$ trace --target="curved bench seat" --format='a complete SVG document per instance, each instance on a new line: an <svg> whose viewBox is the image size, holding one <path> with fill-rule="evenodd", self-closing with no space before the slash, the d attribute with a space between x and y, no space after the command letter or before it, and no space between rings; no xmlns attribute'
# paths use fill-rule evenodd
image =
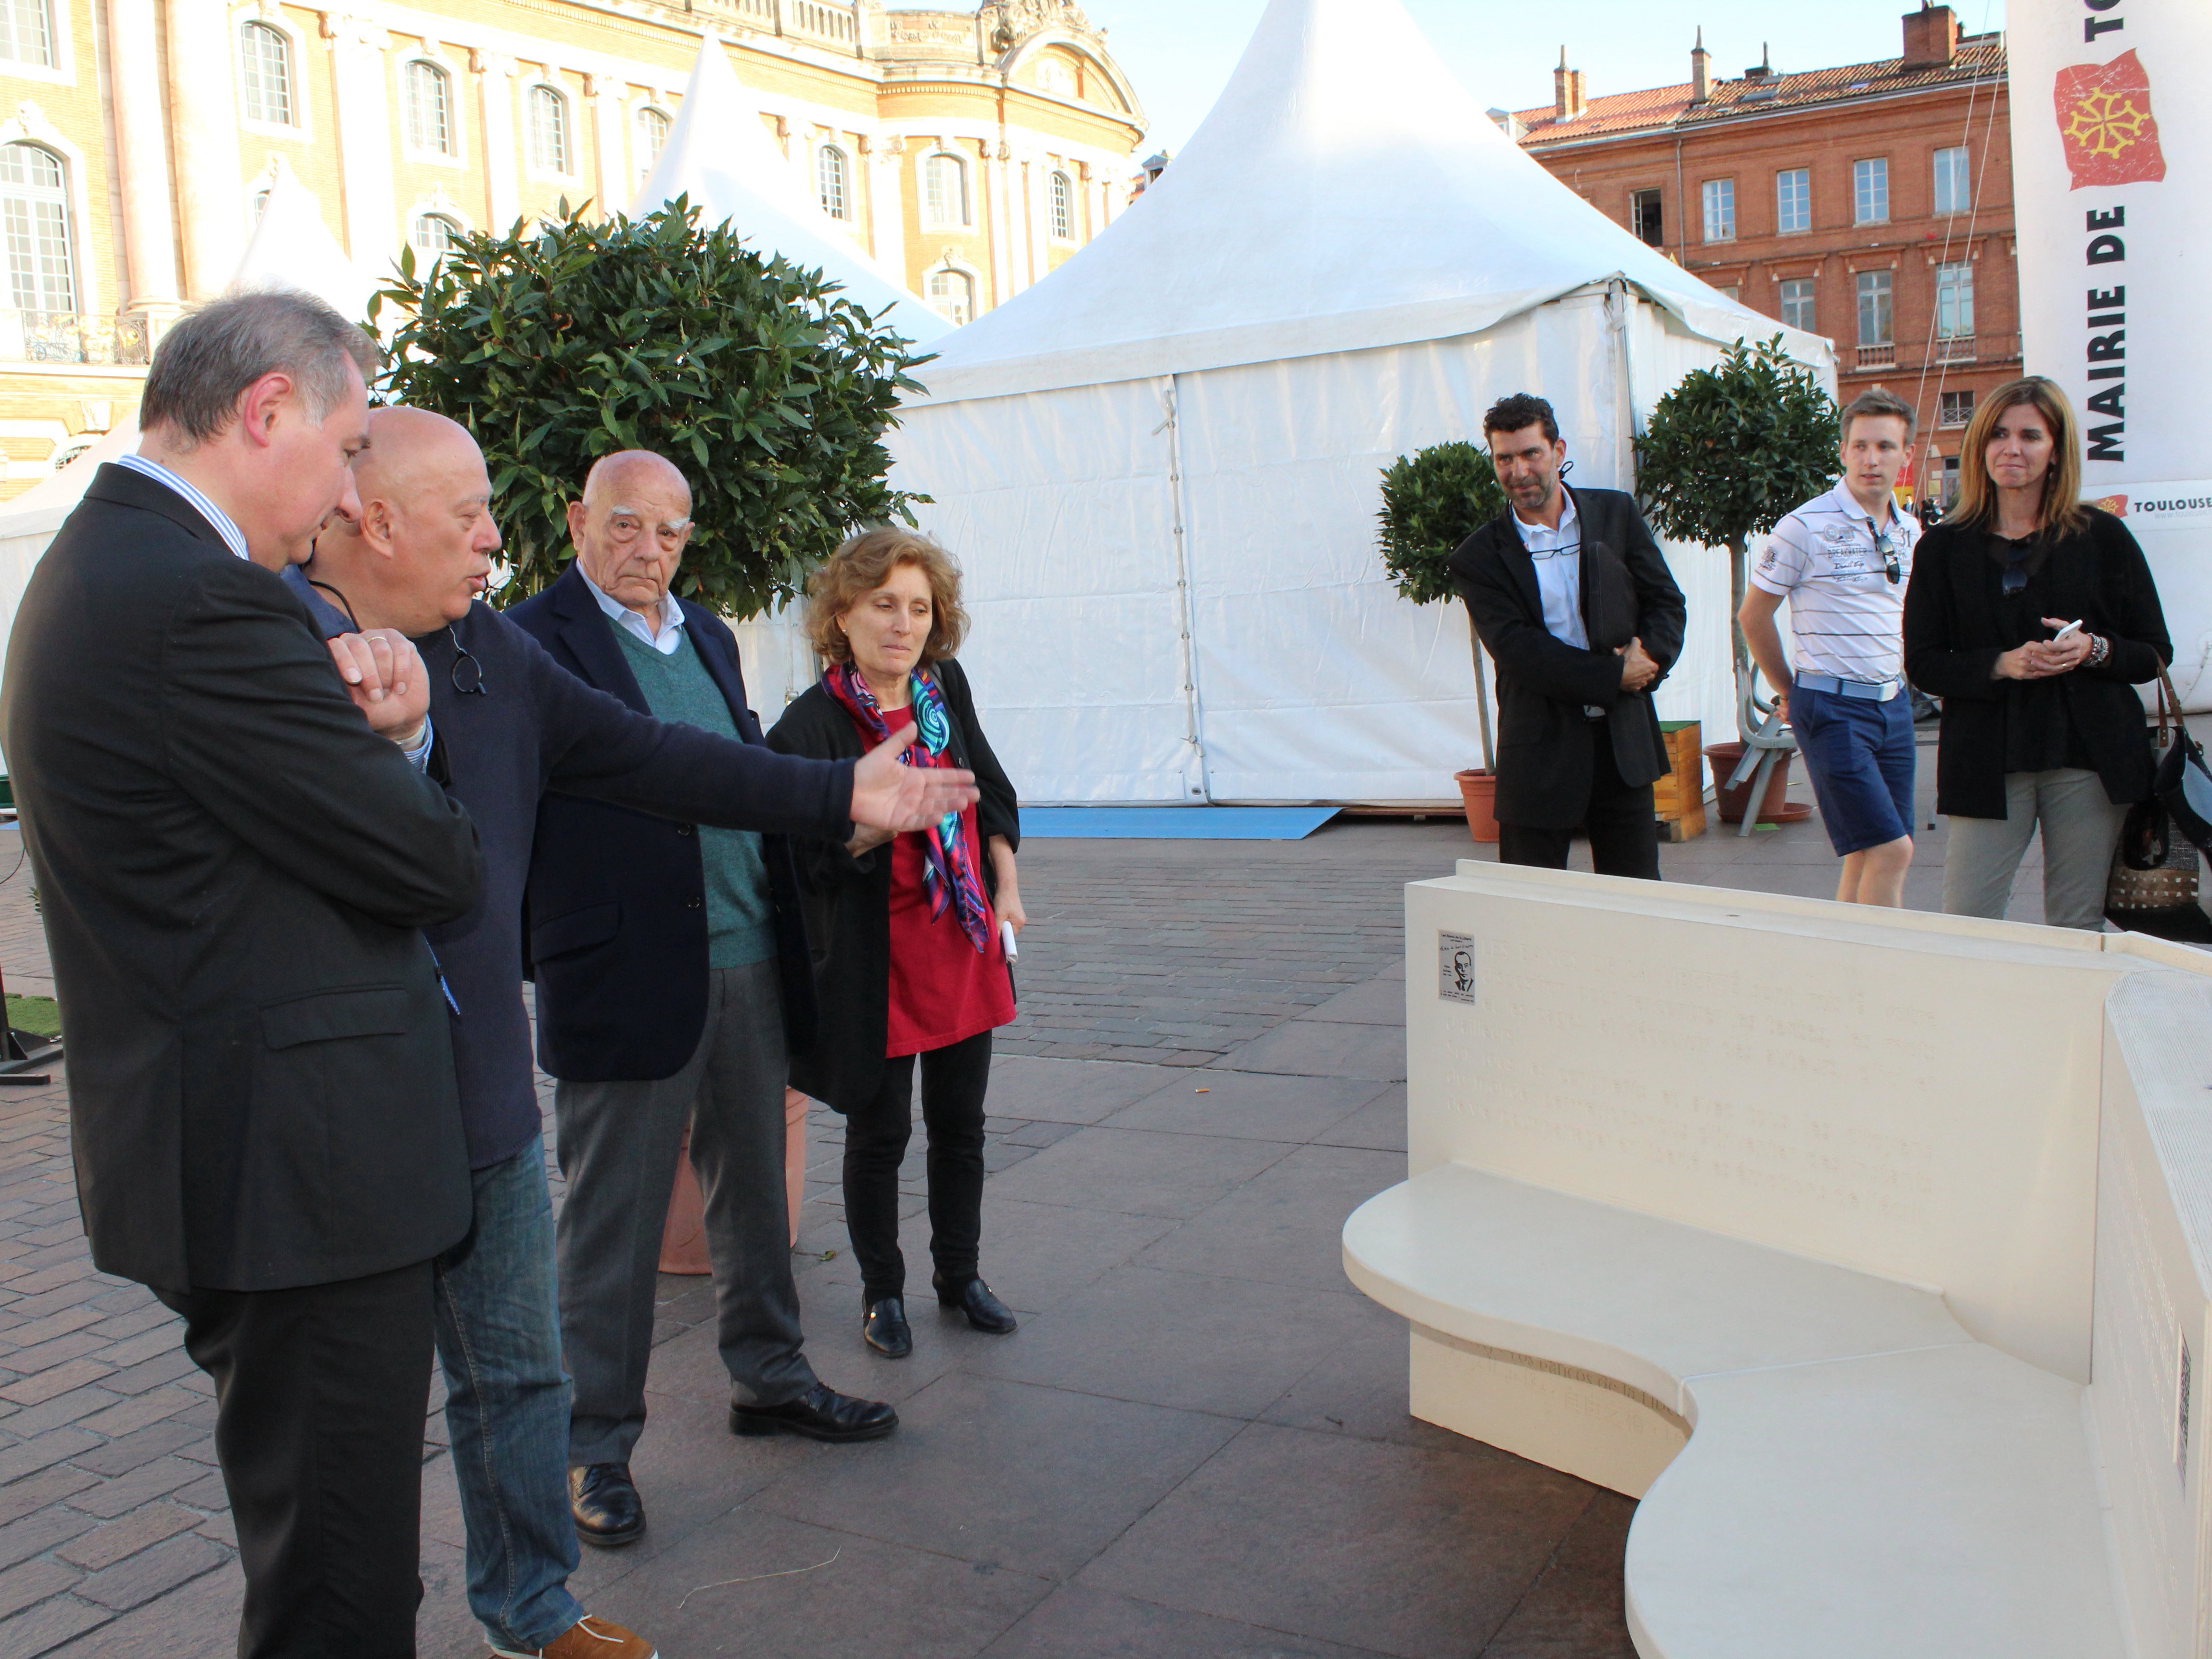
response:
<svg viewBox="0 0 2212 1659"><path fill-rule="evenodd" d="M1416 1414L1644 1498L1628 1542L1626 1577L1631 1629L1644 1659L2115 1659L2124 1652L2079 1386L1973 1340L1952 1317L1939 1293L1447 1163L1371 1199L1346 1223L1344 1264L1359 1289L1412 1322Z"/></svg>

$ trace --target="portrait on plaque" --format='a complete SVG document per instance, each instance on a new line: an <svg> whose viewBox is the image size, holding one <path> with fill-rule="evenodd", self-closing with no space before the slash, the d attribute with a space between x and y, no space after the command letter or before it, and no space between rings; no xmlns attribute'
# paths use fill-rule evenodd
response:
<svg viewBox="0 0 2212 1659"><path fill-rule="evenodd" d="M1440 998L1471 1005L1475 1002L1474 957L1472 937L1467 935L1439 932L1438 936L1438 994Z"/></svg>

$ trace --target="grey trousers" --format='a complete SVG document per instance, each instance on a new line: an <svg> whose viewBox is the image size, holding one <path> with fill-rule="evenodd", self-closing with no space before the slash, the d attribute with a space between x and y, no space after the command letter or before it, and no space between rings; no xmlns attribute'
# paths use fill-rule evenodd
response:
<svg viewBox="0 0 2212 1659"><path fill-rule="evenodd" d="M569 1466L629 1462L646 1422L645 1389L654 1322L658 1260L681 1139L688 1122L714 1270L720 1353L739 1401L773 1405L797 1397L817 1381L805 1353L791 1264L784 1170L786 1055L777 964L773 962L711 971L706 1022L697 1049L682 1070L663 1081L559 1082L556 1097L558 1159L568 1186L557 1230L562 1349L574 1383L569 1434Z"/></svg>
<svg viewBox="0 0 2212 1659"><path fill-rule="evenodd" d="M2043 835L2045 920L2047 925L2101 931L2112 860L2128 808L2112 804L2098 774L2081 769L2006 775L2007 815L2003 819L1950 817L1943 877L1944 913L2002 920L2017 869L2039 823Z"/></svg>

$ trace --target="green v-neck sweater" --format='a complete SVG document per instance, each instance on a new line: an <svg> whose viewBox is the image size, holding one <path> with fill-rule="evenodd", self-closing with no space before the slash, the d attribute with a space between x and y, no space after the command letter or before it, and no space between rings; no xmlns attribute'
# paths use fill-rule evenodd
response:
<svg viewBox="0 0 2212 1659"><path fill-rule="evenodd" d="M703 868L710 969L739 967L769 960L778 954L760 835L755 832L701 826L697 830ZM664 722L685 724L735 741L739 735L724 696L684 633L678 631L677 650L665 655L619 624L612 629L653 714Z"/></svg>

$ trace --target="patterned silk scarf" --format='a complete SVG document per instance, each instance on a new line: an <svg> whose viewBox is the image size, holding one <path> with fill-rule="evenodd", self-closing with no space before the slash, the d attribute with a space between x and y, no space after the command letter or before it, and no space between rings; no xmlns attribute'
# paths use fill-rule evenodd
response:
<svg viewBox="0 0 2212 1659"><path fill-rule="evenodd" d="M951 902L962 928L980 955L988 952L989 907L977 874L976 851L963 831L961 815L957 811L945 814L937 825L924 832L924 881L933 920L941 919ZM910 678L911 707L921 738L901 754L904 764L947 768L954 764L946 755L951 732L940 689L933 679L917 669ZM862 676L852 665L832 665L825 677L824 686L862 729L872 746L885 741L891 734L877 701Z"/></svg>

